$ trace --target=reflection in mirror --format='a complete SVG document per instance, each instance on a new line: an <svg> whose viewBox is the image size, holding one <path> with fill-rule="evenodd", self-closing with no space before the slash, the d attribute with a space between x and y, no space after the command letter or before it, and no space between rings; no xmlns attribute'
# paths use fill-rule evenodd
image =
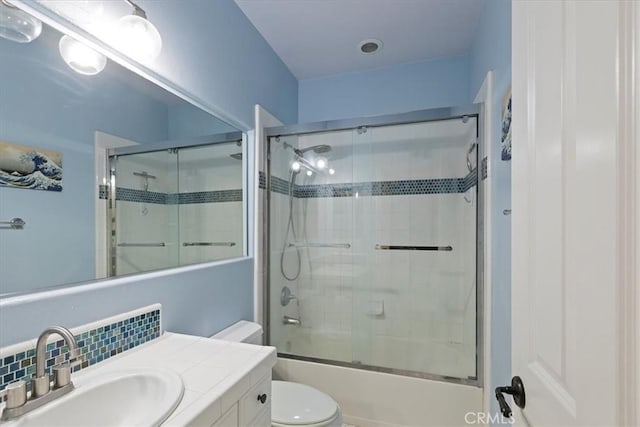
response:
<svg viewBox="0 0 640 427"><path fill-rule="evenodd" d="M112 156L110 160L111 188L116 190L111 195L111 231L110 235L111 275L125 274L241 256L243 234L242 213L242 148L241 133L225 135L234 141L149 152Z"/></svg>
<svg viewBox="0 0 640 427"><path fill-rule="evenodd" d="M59 44L63 34L43 24L40 36L29 43L20 43L0 37L0 222L20 217L26 224L21 230L0 224L0 294L23 292L105 277L111 273L120 275L243 255L243 170L241 135L235 128L110 60L94 76L73 71L61 56ZM109 150L124 150L124 145L143 154L118 153L109 161ZM165 243L164 247L127 247L126 243ZM228 246L187 244L233 242Z"/></svg>

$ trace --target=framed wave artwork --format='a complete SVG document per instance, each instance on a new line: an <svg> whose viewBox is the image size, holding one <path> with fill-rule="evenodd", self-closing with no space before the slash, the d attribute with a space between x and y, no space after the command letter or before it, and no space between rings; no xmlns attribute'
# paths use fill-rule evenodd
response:
<svg viewBox="0 0 640 427"><path fill-rule="evenodd" d="M0 141L0 187L6 187L43 190L60 192L63 188L63 172L62 163L63 157L61 153Z"/></svg>
<svg viewBox="0 0 640 427"><path fill-rule="evenodd" d="M502 104L501 137L501 159L506 161L511 159L512 140L511 135L512 104L511 88L509 88L504 95Z"/></svg>

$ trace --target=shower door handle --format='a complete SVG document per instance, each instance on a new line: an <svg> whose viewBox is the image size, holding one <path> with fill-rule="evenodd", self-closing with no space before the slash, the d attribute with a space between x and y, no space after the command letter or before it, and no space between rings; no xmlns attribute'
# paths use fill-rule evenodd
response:
<svg viewBox="0 0 640 427"><path fill-rule="evenodd" d="M524 384L519 376L514 376L511 381L511 386L507 386L497 387L495 390L495 394L499 404L501 412L504 417L509 418L512 416L512 411L505 399L504 394L512 395L514 401L518 407L523 408L525 407L526 401Z"/></svg>

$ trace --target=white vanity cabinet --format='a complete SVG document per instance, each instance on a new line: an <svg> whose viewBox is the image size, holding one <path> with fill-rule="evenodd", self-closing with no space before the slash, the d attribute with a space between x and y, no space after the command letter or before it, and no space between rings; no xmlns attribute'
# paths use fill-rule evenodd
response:
<svg viewBox="0 0 640 427"><path fill-rule="evenodd" d="M158 368L173 371L179 375L185 388L181 401L162 426L181 427L185 426L208 427L271 427L271 395L272 369L277 360L275 348L165 332L161 337L87 369L96 373L102 371L143 368ZM73 375L85 375L81 372Z"/></svg>
<svg viewBox="0 0 640 427"><path fill-rule="evenodd" d="M269 373L260 383L253 387L240 398L240 400L224 413L221 418L215 421L210 427L271 427L271 374Z"/></svg>

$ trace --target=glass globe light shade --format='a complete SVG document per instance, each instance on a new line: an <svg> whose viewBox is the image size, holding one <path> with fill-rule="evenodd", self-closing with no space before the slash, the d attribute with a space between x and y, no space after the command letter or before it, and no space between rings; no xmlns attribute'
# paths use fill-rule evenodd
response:
<svg viewBox="0 0 640 427"><path fill-rule="evenodd" d="M28 43L39 37L42 31L42 22L29 14L14 6L7 0L0 0L0 37L19 43Z"/></svg>
<svg viewBox="0 0 640 427"><path fill-rule="evenodd" d="M291 164L291 169L295 172L300 171L301 167L301 164L297 161L293 161Z"/></svg>
<svg viewBox="0 0 640 427"><path fill-rule="evenodd" d="M65 34L60 40L59 45L59 50L62 57L69 67L80 74L89 75L94 75L99 73L105 68L107 60L106 56Z"/></svg>
<svg viewBox="0 0 640 427"><path fill-rule="evenodd" d="M137 15L127 15L119 19L116 30L116 47L128 56L143 63L147 63L153 61L160 54L162 47L162 40L160 34L153 24L146 19Z"/></svg>

